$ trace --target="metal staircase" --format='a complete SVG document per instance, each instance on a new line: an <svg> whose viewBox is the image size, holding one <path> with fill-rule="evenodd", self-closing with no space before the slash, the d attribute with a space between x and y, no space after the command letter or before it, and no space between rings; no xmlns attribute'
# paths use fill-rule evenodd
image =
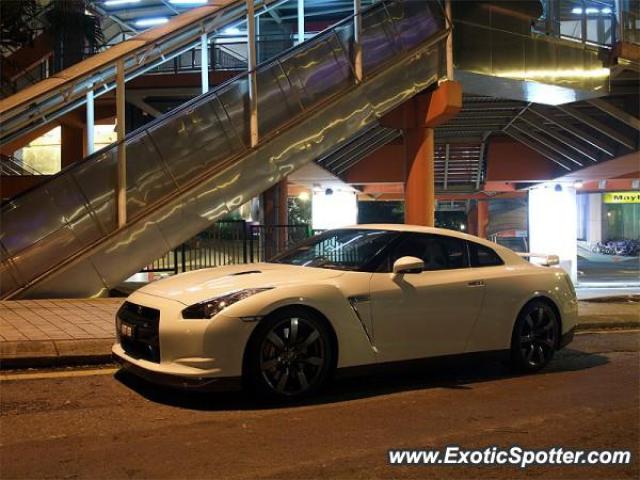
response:
<svg viewBox="0 0 640 480"><path fill-rule="evenodd" d="M258 143L251 142L250 80L253 72L243 74L128 135L126 139L75 163L37 187L2 205L1 261L1 298L82 297L101 295L143 267L307 163L324 156L376 124L381 116L441 79L444 63L444 41L449 27L438 2L419 0L385 0L362 12L357 22L351 17L256 68ZM117 170L119 149L126 150L126 225L117 226ZM362 77L354 61L361 45ZM363 25L358 39L354 25Z"/></svg>

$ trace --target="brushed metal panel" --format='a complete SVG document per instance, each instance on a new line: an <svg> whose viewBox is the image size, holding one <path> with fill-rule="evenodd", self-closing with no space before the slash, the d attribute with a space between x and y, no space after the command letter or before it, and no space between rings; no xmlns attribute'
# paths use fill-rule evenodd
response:
<svg viewBox="0 0 640 480"><path fill-rule="evenodd" d="M16 289L23 283L16 280L17 273L13 269L8 261L2 261L0 264L0 294L8 293Z"/></svg>
<svg viewBox="0 0 640 480"><path fill-rule="evenodd" d="M86 247L91 245L104 234L99 224L92 214L85 200L71 176L63 175L54 179L47 184L47 189L53 202L62 216L64 221L82 245Z"/></svg>
<svg viewBox="0 0 640 480"><path fill-rule="evenodd" d="M126 174L127 196L127 217L132 218L151 204L161 198L175 191L177 187L161 159L150 138L145 131L133 138L126 140Z"/></svg>
<svg viewBox="0 0 640 480"><path fill-rule="evenodd" d="M116 217L115 196L117 181L117 146L99 152L70 172L93 212L103 231L108 232L115 230L117 225Z"/></svg>
<svg viewBox="0 0 640 480"><path fill-rule="evenodd" d="M149 219L145 219L126 229L118 232L110 238L108 244L94 252L87 260L91 262L107 288L113 288L130 276L138 272L141 266L148 265L171 249L171 246L166 244L154 221Z"/></svg>
<svg viewBox="0 0 640 480"><path fill-rule="evenodd" d="M276 61L263 67L259 68L256 74L256 79L258 95L258 114L259 132L261 136L266 136L274 133L302 111L301 105L296 101L298 92L293 93L291 86L280 64Z"/></svg>

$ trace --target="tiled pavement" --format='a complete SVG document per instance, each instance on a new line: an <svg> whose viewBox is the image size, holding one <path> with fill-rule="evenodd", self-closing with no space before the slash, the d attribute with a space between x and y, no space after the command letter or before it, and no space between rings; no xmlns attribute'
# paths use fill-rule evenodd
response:
<svg viewBox="0 0 640 480"><path fill-rule="evenodd" d="M19 367L46 366L71 363L102 362L108 359L114 338L114 315L124 299L115 299L81 299L6 301L0 302L0 360L3 368Z"/></svg>
<svg viewBox="0 0 640 480"><path fill-rule="evenodd" d="M20 341L31 340L35 341L91 339L113 338L115 313L124 300L120 298L110 299L80 299L46 300L4 301L0 302L0 341Z"/></svg>

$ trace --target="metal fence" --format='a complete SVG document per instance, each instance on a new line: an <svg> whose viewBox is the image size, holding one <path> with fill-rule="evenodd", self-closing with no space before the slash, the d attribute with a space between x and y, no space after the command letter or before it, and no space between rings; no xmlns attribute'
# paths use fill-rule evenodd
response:
<svg viewBox="0 0 640 480"><path fill-rule="evenodd" d="M242 220L217 221L213 226L156 260L141 271L148 273L178 273L219 266L267 261L282 251L314 234L307 224L289 225L266 225L252 224Z"/></svg>

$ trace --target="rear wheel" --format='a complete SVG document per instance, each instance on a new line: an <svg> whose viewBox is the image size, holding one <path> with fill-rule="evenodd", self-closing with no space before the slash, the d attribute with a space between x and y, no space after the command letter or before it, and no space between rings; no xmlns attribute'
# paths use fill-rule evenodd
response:
<svg viewBox="0 0 640 480"><path fill-rule="evenodd" d="M250 387L261 396L281 399L303 397L316 391L326 382L333 365L334 353L330 334L325 322L312 313L304 309L294 308L277 312L263 321L257 328L249 344L247 374Z"/></svg>
<svg viewBox="0 0 640 480"><path fill-rule="evenodd" d="M557 347L560 330L559 325L559 320L553 308L546 302L539 300L534 300L524 307L517 319L513 330L511 346L511 359L513 367L519 371L526 372L535 372L545 367L551 360Z"/></svg>

